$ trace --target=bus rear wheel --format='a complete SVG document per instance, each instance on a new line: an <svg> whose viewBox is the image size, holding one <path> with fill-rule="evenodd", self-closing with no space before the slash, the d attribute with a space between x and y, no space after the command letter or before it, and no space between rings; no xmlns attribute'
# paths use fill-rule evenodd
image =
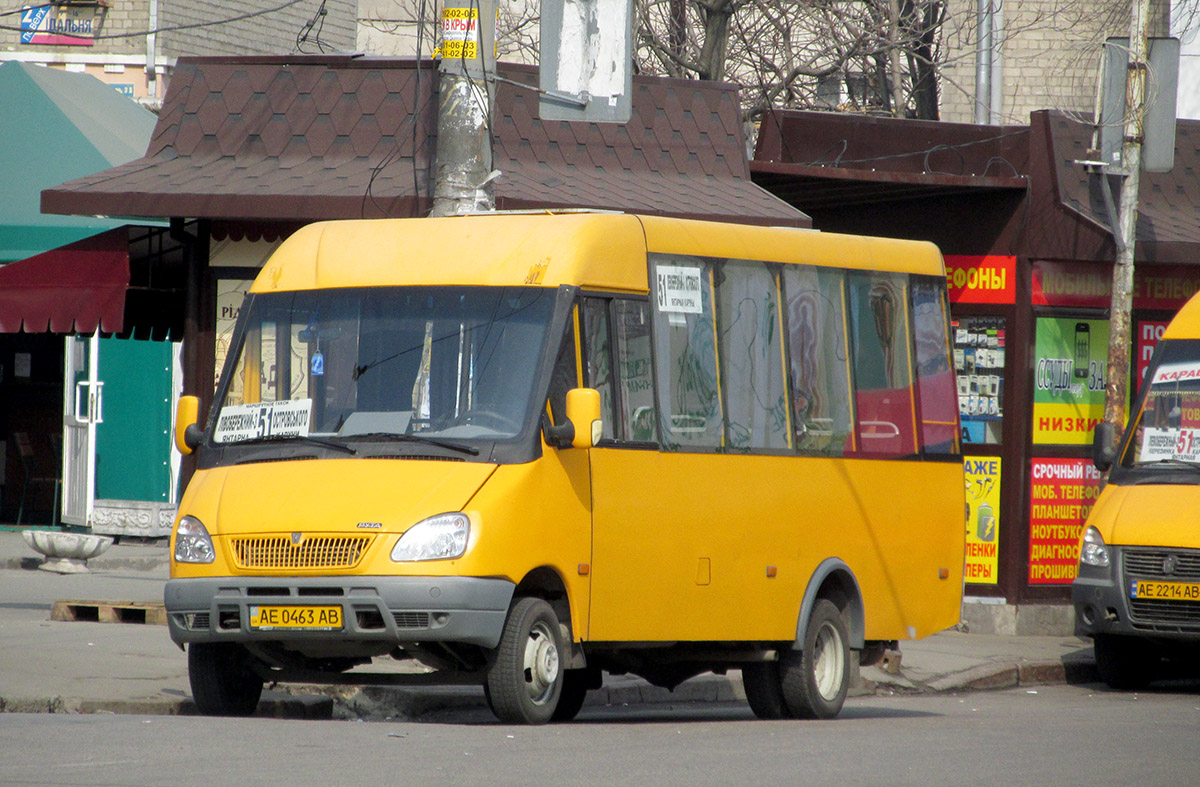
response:
<svg viewBox="0 0 1200 787"><path fill-rule="evenodd" d="M525 597L517 600L512 606L487 676L487 695L493 712L503 723L544 724L552 719L563 689L564 677L563 650L558 619L552 607L541 598Z"/></svg>
<svg viewBox="0 0 1200 787"><path fill-rule="evenodd" d="M779 663L781 693L788 710L794 718L815 719L833 719L839 714L848 691L850 673L849 666L848 629L844 618L837 606L828 600L822 599L816 602L810 616L801 650L789 650L781 653Z"/></svg>
<svg viewBox="0 0 1200 787"><path fill-rule="evenodd" d="M251 716L257 707L263 688L263 681L251 668L251 656L243 647L235 643L193 643L188 646L188 666L189 682L197 709L204 715L229 716Z"/></svg>

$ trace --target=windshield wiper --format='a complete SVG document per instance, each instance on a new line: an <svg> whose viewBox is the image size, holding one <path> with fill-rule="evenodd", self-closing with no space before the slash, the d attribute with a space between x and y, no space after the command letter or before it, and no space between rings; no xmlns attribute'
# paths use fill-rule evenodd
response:
<svg viewBox="0 0 1200 787"><path fill-rule="evenodd" d="M1139 462L1134 465L1135 469L1160 468L1181 469L1195 471L1200 471L1200 462L1193 461L1174 458L1163 458L1149 462Z"/></svg>
<svg viewBox="0 0 1200 787"><path fill-rule="evenodd" d="M306 435L276 435L253 438L245 440L226 443L222 445L255 445L275 443L282 443L295 441L322 446L338 450L354 455L359 452L353 447L337 441Z"/></svg>
<svg viewBox="0 0 1200 787"><path fill-rule="evenodd" d="M475 447L435 438L412 434L406 434L391 432L369 432L365 433L356 433L339 437L343 440L352 439L381 440L387 440L399 442L416 442L435 446L471 455L478 455L480 450Z"/></svg>

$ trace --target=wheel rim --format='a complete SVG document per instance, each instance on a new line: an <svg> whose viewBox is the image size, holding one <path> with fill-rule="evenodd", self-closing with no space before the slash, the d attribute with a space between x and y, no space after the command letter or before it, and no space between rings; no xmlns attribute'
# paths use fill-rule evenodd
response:
<svg viewBox="0 0 1200 787"><path fill-rule="evenodd" d="M840 691L845 667L845 657L839 632L833 625L826 623L820 627L814 645L813 672L814 681L818 692L822 698L828 701L834 699Z"/></svg>
<svg viewBox="0 0 1200 787"><path fill-rule="evenodd" d="M554 637L547 624L538 621L530 631L525 648L523 663L524 679L529 698L536 704L540 705L548 701L560 674L560 660Z"/></svg>

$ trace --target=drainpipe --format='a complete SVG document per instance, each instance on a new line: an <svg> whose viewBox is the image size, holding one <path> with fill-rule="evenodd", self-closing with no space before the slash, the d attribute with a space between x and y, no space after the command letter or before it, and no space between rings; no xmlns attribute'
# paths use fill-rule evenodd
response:
<svg viewBox="0 0 1200 787"><path fill-rule="evenodd" d="M975 91L974 120L976 124L988 124L991 119L993 26L993 16L992 0L978 0L977 23L977 49Z"/></svg>
<svg viewBox="0 0 1200 787"><path fill-rule="evenodd" d="M157 98L156 49L156 30L158 26L158 0L149 0L149 9L148 28L149 32L146 37L146 62L145 69L147 81L147 98L153 100Z"/></svg>

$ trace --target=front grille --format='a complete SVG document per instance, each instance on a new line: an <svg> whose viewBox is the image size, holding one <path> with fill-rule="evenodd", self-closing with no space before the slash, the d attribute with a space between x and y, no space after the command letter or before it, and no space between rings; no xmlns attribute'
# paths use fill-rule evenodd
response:
<svg viewBox="0 0 1200 787"><path fill-rule="evenodd" d="M372 536L311 536L303 538L298 544L293 544L290 536L240 537L231 539L234 561L237 567L243 569L336 569L353 568L359 562L372 540Z"/></svg>
<svg viewBox="0 0 1200 787"><path fill-rule="evenodd" d="M1138 579L1175 582L1200 582L1200 550L1159 549L1125 549L1122 553L1122 560L1125 595L1129 594L1132 583ZM1135 627L1153 629L1193 628L1200 625L1200 603L1166 599L1143 599L1129 598L1131 622ZM1163 564L1170 555L1174 557L1174 569L1168 574Z"/></svg>
<svg viewBox="0 0 1200 787"><path fill-rule="evenodd" d="M1124 568L1127 577L1165 579L1176 581L1200 581L1200 552L1192 550L1162 550L1125 550L1123 554ZM1165 573L1163 565L1165 558L1173 555L1176 559L1176 567L1170 575Z"/></svg>

